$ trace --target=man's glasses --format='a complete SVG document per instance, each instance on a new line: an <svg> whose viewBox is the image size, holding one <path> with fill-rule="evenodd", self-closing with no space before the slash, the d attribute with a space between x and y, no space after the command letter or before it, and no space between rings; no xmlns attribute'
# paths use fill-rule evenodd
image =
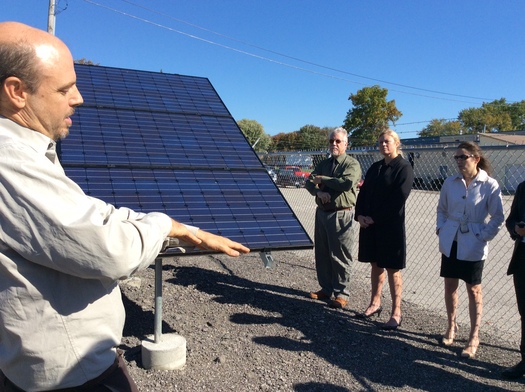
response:
<svg viewBox="0 0 525 392"><path fill-rule="evenodd" d="M459 160L464 161L471 157L475 156L473 155L468 155L462 154L464 155L455 155L453 156L454 160L458 161Z"/></svg>
<svg viewBox="0 0 525 392"><path fill-rule="evenodd" d="M343 140L337 139L330 139L329 142L329 144L333 144L335 142L337 144L339 144L343 142Z"/></svg>

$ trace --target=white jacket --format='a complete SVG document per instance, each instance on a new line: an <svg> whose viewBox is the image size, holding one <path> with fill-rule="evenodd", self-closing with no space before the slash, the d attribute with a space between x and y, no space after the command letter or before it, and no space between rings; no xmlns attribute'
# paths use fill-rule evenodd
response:
<svg viewBox="0 0 525 392"><path fill-rule="evenodd" d="M437 208L437 228L439 235L439 251L449 258L453 241L457 240L458 245L457 258L461 260L473 261L486 260L488 253L488 242L494 238L504 223L504 214L500 188L496 180L488 176L487 172L480 169L477 175L470 184L468 188L461 174L448 177L442 187Z"/></svg>

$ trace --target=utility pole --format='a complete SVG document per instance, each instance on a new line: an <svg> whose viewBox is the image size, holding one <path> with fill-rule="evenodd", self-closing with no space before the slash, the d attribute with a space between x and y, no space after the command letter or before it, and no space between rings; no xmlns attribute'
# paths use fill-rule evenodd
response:
<svg viewBox="0 0 525 392"><path fill-rule="evenodd" d="M55 35L55 0L49 0L48 22L48 28L47 30L49 34Z"/></svg>

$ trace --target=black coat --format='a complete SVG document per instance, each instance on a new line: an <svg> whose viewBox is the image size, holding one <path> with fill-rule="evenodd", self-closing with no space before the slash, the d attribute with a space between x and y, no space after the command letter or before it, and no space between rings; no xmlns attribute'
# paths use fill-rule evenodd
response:
<svg viewBox="0 0 525 392"><path fill-rule="evenodd" d="M514 250L508 269L507 274L510 275L515 273L517 269L525 270L525 264L521 258L517 256L517 248L523 237L520 237L514 230L515 226L517 222L525 222L525 181L518 185L511 207L509 215L505 222L508 231L512 239L515 240L515 245Z"/></svg>
<svg viewBox="0 0 525 392"><path fill-rule="evenodd" d="M399 155L388 164L383 160L374 163L367 172L362 186L358 195L355 211L355 220L360 215L369 216L374 220L374 224L365 229L361 228L359 236L359 249L358 260L366 262L377 262L380 267L400 269L405 267L406 257L405 216L405 202L411 191L414 177L413 170L409 162Z"/></svg>

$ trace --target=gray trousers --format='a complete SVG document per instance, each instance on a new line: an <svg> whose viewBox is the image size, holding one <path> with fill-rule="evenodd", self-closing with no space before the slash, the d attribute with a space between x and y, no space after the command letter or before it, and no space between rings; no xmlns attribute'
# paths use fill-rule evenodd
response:
<svg viewBox="0 0 525 392"><path fill-rule="evenodd" d="M349 299L350 264L352 257L351 252L355 238L353 227L353 220L354 214L353 210L344 210L332 212L325 212L318 208L316 209L314 238L315 246L315 257L317 277L322 290L326 294Z"/></svg>

